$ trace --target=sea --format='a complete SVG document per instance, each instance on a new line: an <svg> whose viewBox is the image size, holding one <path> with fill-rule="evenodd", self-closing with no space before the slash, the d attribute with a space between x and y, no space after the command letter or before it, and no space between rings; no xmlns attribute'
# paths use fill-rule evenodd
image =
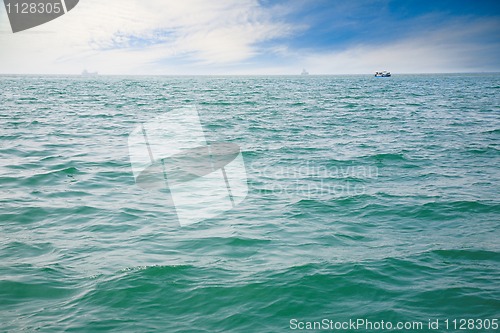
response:
<svg viewBox="0 0 500 333"><path fill-rule="evenodd" d="M500 73L396 75L385 79L364 75L314 76L0 76L0 332L276 332L313 331L406 332L499 331L500 306ZM207 142L235 143L241 150L247 194L236 206L187 225L181 225L166 191L143 188L137 184L131 167L129 137L136 127L184 107L196 108Z"/></svg>

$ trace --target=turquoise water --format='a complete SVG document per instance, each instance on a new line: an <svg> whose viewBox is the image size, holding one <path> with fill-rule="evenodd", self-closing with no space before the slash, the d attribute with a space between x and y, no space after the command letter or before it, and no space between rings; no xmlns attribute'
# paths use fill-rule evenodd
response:
<svg viewBox="0 0 500 333"><path fill-rule="evenodd" d="M442 321L462 318L487 319L500 318L500 176L500 74L473 75L404 75L383 79L367 76L247 77L85 77L1 76L0 86L0 332L56 332L292 332L290 320L305 321L364 319L395 322L440 320L439 331L447 331ZM165 112L187 104L197 106L208 141L236 142L242 149L248 177L249 195L242 204L219 216L180 229L162 193L143 190L134 183L128 155L127 138L135 126Z"/></svg>

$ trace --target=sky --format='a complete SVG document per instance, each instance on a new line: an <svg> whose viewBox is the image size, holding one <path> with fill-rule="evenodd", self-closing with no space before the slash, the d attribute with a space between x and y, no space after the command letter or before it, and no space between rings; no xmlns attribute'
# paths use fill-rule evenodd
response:
<svg viewBox="0 0 500 333"><path fill-rule="evenodd" d="M12 33L5 7L0 5L0 74L79 74L85 69L103 74L128 75L265 75L298 74L305 68L310 74L364 74L382 70L403 73L500 72L500 1L403 0L399 1L381 0L292 0L286 1L254 0L80 0L79 4L68 13L50 22L22 32Z"/></svg>

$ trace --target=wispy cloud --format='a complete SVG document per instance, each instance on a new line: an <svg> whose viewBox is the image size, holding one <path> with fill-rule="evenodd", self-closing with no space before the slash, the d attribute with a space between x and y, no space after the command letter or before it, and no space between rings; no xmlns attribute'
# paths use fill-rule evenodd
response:
<svg viewBox="0 0 500 333"><path fill-rule="evenodd" d="M184 61L207 64L216 64L243 61L257 55L259 51L255 44L275 38L289 36L294 30L293 26L283 21L274 8L263 8L255 1L214 1L192 0L176 1L150 0L146 1L134 0L86 0L66 16L30 31L13 35L3 33L0 37L0 42L8 51L0 55L1 62L15 71L40 71L34 63L46 63L52 71L58 67L64 71L76 63L88 63L89 66L101 67L104 72L124 71L140 71L142 66L171 57L184 57ZM43 36L35 35L36 31L54 32ZM4 30L9 30L5 21L0 28ZM122 64L123 69L117 68L117 62ZM114 65L105 62L110 58Z"/></svg>

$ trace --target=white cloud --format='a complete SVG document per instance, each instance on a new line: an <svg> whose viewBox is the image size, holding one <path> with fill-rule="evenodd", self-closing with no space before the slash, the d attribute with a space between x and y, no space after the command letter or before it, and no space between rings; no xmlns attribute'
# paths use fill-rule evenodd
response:
<svg viewBox="0 0 500 333"><path fill-rule="evenodd" d="M275 19L276 15L272 8L263 9L256 0L232 1L216 1L194 0L175 1L153 0L144 1L138 0L84 0L74 9L66 15L44 25L16 34L9 33L9 28L5 12L0 13L2 20L0 24L0 44L2 48L0 55L0 72L15 73L65 73L78 72L84 67L106 73L142 73L151 63L170 58L186 58L198 64L224 64L243 61L259 53L256 43L288 35L293 29L288 25ZM162 68L162 73L176 72L177 63L173 61L170 67L167 61Z"/></svg>

